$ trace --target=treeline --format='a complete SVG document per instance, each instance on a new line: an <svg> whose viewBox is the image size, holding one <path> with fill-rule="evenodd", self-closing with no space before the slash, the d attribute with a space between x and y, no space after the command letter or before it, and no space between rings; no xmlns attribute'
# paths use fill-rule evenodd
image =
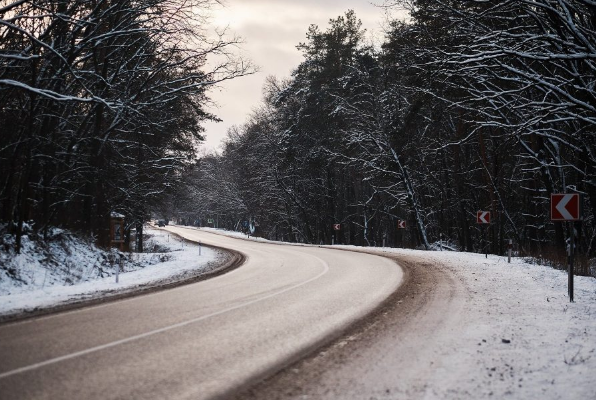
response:
<svg viewBox="0 0 596 400"><path fill-rule="evenodd" d="M127 231L134 227L141 233L150 211L179 180L184 167L194 161L202 130L200 122L216 118L204 109L208 103L207 90L218 82L250 72L250 65L234 58L230 51L239 41L223 32L213 36L207 32L207 13L216 0L47 0L13 1L0 1L0 225L17 235L17 251L24 222L33 221L37 230L43 233L50 226L62 226L97 237L99 244L109 244L109 214L116 212L126 215ZM206 64L208 56L217 55L218 64Z"/></svg>
<svg viewBox="0 0 596 400"><path fill-rule="evenodd" d="M582 193L583 217L575 226L581 255L593 257L596 251L594 217L596 210L596 7L589 0L473 1L419 0L390 3L388 7L411 5L409 22L392 21L381 47L368 46L359 21L352 11L330 21L326 31L311 25L305 42L298 46L305 58L286 81L268 80L263 104L246 124L231 131L221 154L203 158L188 179L192 191L187 199L179 198L178 211L184 215L219 217L219 225L234 229L247 220L258 221L260 234L268 238L311 243L340 243L377 246L431 247L440 240L464 250L504 254L509 238L523 254L563 260L570 226L550 222L550 193ZM477 210L492 211L492 224L487 228L476 223ZM406 231L397 228L397 220L407 221ZM340 232L333 231L333 224L341 224Z"/></svg>

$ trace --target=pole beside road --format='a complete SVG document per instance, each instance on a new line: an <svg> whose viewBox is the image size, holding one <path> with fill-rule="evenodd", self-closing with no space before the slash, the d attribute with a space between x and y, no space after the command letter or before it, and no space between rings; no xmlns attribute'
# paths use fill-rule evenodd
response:
<svg viewBox="0 0 596 400"><path fill-rule="evenodd" d="M574 239L575 235L574 222L570 222L570 240L569 251L568 274L568 290L570 302L574 302L574 253L575 241Z"/></svg>
<svg viewBox="0 0 596 400"><path fill-rule="evenodd" d="M568 291L570 302L574 302L574 266L575 244L575 226L574 221L580 221L582 216L581 198L579 193L559 193L557 194L551 194L551 202L550 206L551 216L551 221L561 221L569 223L569 239L567 252L568 256Z"/></svg>

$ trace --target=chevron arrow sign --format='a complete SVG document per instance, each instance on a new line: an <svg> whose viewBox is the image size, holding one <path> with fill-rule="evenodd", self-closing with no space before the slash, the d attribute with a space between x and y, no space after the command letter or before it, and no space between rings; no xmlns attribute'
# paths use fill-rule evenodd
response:
<svg viewBox="0 0 596 400"><path fill-rule="evenodd" d="M580 198L579 194L551 194L551 221L575 221L580 219Z"/></svg>
<svg viewBox="0 0 596 400"><path fill-rule="evenodd" d="M489 211L477 211L477 223L480 224L490 224L491 214Z"/></svg>

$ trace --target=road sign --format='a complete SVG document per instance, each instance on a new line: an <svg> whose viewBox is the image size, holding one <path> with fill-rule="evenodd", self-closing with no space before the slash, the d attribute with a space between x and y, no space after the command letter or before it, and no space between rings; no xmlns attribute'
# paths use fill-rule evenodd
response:
<svg viewBox="0 0 596 400"><path fill-rule="evenodd" d="M491 214L489 211L477 211L477 223L480 224L490 224Z"/></svg>
<svg viewBox="0 0 596 400"><path fill-rule="evenodd" d="M406 221L404 220L399 220L398 219L397 224L398 229L406 229Z"/></svg>
<svg viewBox="0 0 596 400"><path fill-rule="evenodd" d="M333 224L333 229L337 231L339 231L341 227L341 225L339 224Z"/></svg>
<svg viewBox="0 0 596 400"><path fill-rule="evenodd" d="M579 194L551 194L551 221L576 221L580 219L580 198Z"/></svg>
<svg viewBox="0 0 596 400"><path fill-rule="evenodd" d="M210 218L206 221L210 224L213 224L214 220L211 218Z"/></svg>
<svg viewBox="0 0 596 400"><path fill-rule="evenodd" d="M566 194L551 194L551 221L570 221L570 240L568 248L568 292L571 303L574 301L574 268L575 246L575 229L573 221L577 221L581 219L581 206L580 195L576 193Z"/></svg>

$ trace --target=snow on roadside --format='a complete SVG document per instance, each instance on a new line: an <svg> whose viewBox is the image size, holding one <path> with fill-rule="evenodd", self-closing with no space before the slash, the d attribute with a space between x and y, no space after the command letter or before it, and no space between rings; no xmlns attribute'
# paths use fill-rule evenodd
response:
<svg viewBox="0 0 596 400"><path fill-rule="evenodd" d="M436 371L429 376L424 389L426 398L451 399L503 398L526 399L593 399L596 392L594 373L596 369L596 278L575 276L575 302L570 304L567 292L567 272L529 263L521 259L514 259L508 265L506 257L452 252L435 252L385 248L381 251L414 256L423 263L450 270L467 289L462 309L458 316L458 329L446 332L435 331L427 338L438 351Z"/></svg>
<svg viewBox="0 0 596 400"><path fill-rule="evenodd" d="M529 264L519 260L509 265L503 257L491 257L487 260L479 256L459 258L451 254L446 257L447 263L467 283L472 296L464 311L468 320L474 322L476 326L468 325L464 331L466 339L479 341L477 353L470 352L466 355L468 371L479 377L475 383L468 382L470 387L484 388L486 394L501 397L515 393L517 398L583 399L592 398L596 392L596 382L593 375L596 370L596 279L589 277L575 277L574 303L570 303L567 294L567 273L543 266ZM451 359L458 357L452 353Z"/></svg>
<svg viewBox="0 0 596 400"><path fill-rule="evenodd" d="M133 291L139 288L177 281L202 274L217 268L222 262L223 253L201 245L199 256L199 246L179 240L176 236L161 230L145 228L146 239L145 248L152 252L132 253L119 276L119 283L115 282L115 268L107 264L107 257L95 247L72 238L68 238L56 244L48 244L52 253L61 260L60 268L44 268L44 255L35 249L32 243L25 238L23 254L11 257L10 276L7 268L0 269L0 317L95 298Z"/></svg>

